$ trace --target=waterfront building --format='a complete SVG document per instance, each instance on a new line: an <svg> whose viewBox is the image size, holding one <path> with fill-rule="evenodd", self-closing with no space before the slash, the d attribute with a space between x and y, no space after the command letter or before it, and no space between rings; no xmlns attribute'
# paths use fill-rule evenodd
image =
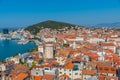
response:
<svg viewBox="0 0 120 80"><path fill-rule="evenodd" d="M2 71L6 71L6 66L4 64L0 64L0 69L1 73Z"/></svg>

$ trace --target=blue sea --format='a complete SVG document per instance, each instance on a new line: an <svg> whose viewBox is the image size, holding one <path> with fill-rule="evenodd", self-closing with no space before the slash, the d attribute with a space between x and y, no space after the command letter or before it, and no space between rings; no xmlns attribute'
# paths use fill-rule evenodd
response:
<svg viewBox="0 0 120 80"><path fill-rule="evenodd" d="M26 44L17 44L17 40L0 40L0 60L2 60L13 55L17 54L18 53L22 53L20 54L27 52L27 50L29 50L37 46L36 45L34 42L30 42Z"/></svg>

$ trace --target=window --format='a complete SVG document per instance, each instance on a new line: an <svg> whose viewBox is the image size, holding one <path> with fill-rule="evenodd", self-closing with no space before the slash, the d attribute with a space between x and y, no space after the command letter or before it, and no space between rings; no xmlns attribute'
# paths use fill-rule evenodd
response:
<svg viewBox="0 0 120 80"><path fill-rule="evenodd" d="M107 71L108 71L108 68L103 69Z"/></svg>
<svg viewBox="0 0 120 80"><path fill-rule="evenodd" d="M74 65L73 71L74 70L78 70L78 68L79 70L78 65Z"/></svg>
<svg viewBox="0 0 120 80"><path fill-rule="evenodd" d="M102 68L98 68L101 70L102 70Z"/></svg>
<svg viewBox="0 0 120 80"><path fill-rule="evenodd" d="M111 71L115 71L115 69L113 68L111 68Z"/></svg>
<svg viewBox="0 0 120 80"><path fill-rule="evenodd" d="M86 60L86 58L83 59Z"/></svg>
<svg viewBox="0 0 120 80"><path fill-rule="evenodd" d="M38 72L36 72L36 75L38 75Z"/></svg>
<svg viewBox="0 0 120 80"><path fill-rule="evenodd" d="M108 72L107 75L108 76L109 76Z"/></svg>
<svg viewBox="0 0 120 80"><path fill-rule="evenodd" d="M49 70L49 68L45 68L45 70Z"/></svg>
<svg viewBox="0 0 120 80"><path fill-rule="evenodd" d="M78 75L78 73L75 73L75 75Z"/></svg>
<svg viewBox="0 0 120 80"><path fill-rule="evenodd" d="M59 73L62 74L62 72Z"/></svg>

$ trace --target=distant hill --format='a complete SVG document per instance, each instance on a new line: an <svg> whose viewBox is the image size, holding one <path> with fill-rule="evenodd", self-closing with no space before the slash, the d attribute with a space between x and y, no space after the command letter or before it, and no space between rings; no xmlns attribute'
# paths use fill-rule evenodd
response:
<svg viewBox="0 0 120 80"><path fill-rule="evenodd" d="M111 28L120 28L120 22L117 22L113 23L103 23L92 26L92 27L96 27L95 28L97 27L98 28L104 27Z"/></svg>
<svg viewBox="0 0 120 80"><path fill-rule="evenodd" d="M72 27L70 26L75 27L76 25L71 24L63 22L54 21L50 20L48 20L43 22L42 22L29 26L24 30L28 30L29 31L33 34L37 34L39 31L40 30L44 28L58 29L60 29L66 27Z"/></svg>

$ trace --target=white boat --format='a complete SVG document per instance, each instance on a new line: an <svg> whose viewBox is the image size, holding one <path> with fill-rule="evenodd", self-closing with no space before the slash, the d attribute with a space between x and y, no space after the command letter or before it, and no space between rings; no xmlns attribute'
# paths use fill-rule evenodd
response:
<svg viewBox="0 0 120 80"><path fill-rule="evenodd" d="M26 44L30 41L28 40L20 40L19 39L18 44Z"/></svg>

